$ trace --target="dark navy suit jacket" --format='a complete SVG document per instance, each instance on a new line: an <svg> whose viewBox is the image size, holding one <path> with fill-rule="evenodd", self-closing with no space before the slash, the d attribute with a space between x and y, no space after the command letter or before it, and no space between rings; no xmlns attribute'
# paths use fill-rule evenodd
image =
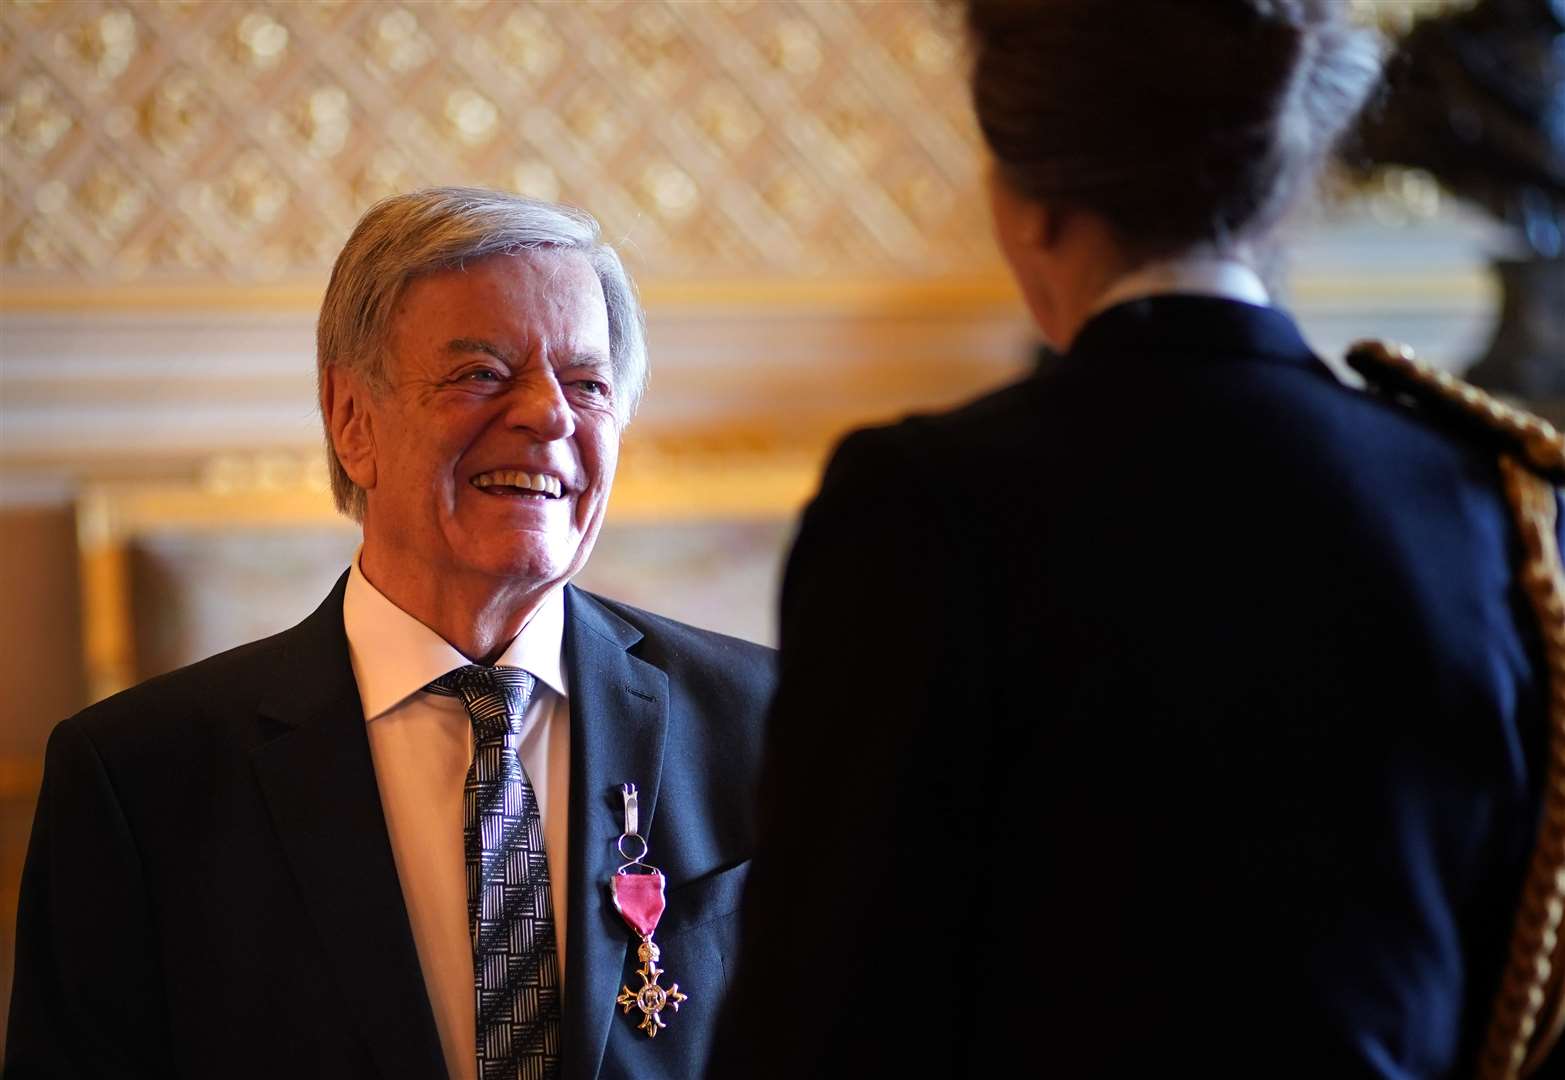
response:
<svg viewBox="0 0 1565 1080"><path fill-rule="evenodd" d="M1544 689L1537 632L1516 582L1517 545L1491 449L1462 443L1410 411L1338 383L1280 311L1217 299L1171 296L1125 303L1091 320L1059 367L955 411L854 434L839 449L805 518L787 572L782 608L781 665L739 989L713 1076L1041 1076L1451 1077L1469 1070L1497 982L1539 806Z"/></svg>
<svg viewBox="0 0 1565 1080"><path fill-rule="evenodd" d="M5 1075L9 1077L380 1077L428 1080L446 1073L382 814L341 615L345 577L317 611L295 628L128 690L60 724L52 737L21 893L17 961ZM551 869L569 875L569 935L563 1003L563 1077L687 1077L701 1072L738 943L737 907L753 844L752 800L762 721L774 680L771 651L568 588L565 642L570 691L572 753L568 861ZM631 934L611 906L608 888L623 818L619 784L638 783L642 829L670 883L659 933L665 969L690 997L656 1040L648 1039L614 1004L622 983L640 986Z"/></svg>

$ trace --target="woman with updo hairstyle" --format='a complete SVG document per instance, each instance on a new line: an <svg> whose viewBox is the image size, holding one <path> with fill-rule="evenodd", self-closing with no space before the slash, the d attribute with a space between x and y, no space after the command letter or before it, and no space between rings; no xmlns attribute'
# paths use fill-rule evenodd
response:
<svg viewBox="0 0 1565 1080"><path fill-rule="evenodd" d="M1209 0L1105 5L1089 1L978 2L967 5L973 43L972 98L987 147L997 236L1049 345L1065 351L1088 313L1110 307L1117 293L1108 289L1140 266L1175 260L1234 280L1223 283L1243 301L1265 296L1252 268L1282 217L1311 186L1335 143L1356 117L1379 77L1380 45L1375 35L1347 24L1341 0Z"/></svg>
<svg viewBox="0 0 1565 1080"><path fill-rule="evenodd" d="M965 9L996 235L1055 364L955 411L853 433L837 448L789 558L781 606L781 672L740 963L717 1077L1052 1077L1439 1078L1475 1075L1501 981L1539 817L1549 695L1537 622L1525 607L1520 544L1491 440L1446 413L1342 381L1311 349L1262 281L1284 220L1378 84L1381 43L1334 0L969 0Z"/></svg>

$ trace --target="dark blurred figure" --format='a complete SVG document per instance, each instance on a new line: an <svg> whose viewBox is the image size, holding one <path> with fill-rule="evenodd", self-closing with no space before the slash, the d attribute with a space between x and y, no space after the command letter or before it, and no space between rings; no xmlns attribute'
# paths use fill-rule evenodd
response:
<svg viewBox="0 0 1565 1080"><path fill-rule="evenodd" d="M1347 148L1347 159L1361 169L1392 163L1427 170L1456 195L1477 203L1507 225L1515 250L1494 262L1503 297L1501 316L1490 346L1468 374L1478 384L1538 402L1557 414L1565 411L1565 0L1481 0L1474 7L1422 19L1399 45L1388 66L1385 93L1367 113Z"/></svg>
<svg viewBox="0 0 1565 1080"><path fill-rule="evenodd" d="M961 409L850 435L833 458L792 552L781 605L782 670L738 982L715 1077L922 1076L1433 1078L1470 1075L1483 1041L1536 833L1549 704L1543 636L1518 574L1523 556L1496 453L1532 438L1545 465L1565 458L1548 428L1504 413L1505 425L1340 384L1269 297L1255 269L1277 222L1312 178L1377 81L1379 45L1335 0L971 0L976 113L993 158L991 191L998 238L1044 337L1064 355L1059 363Z"/></svg>

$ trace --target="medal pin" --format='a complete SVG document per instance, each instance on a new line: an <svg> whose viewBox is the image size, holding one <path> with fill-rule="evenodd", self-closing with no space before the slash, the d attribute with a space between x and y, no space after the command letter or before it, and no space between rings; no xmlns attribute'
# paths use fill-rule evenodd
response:
<svg viewBox="0 0 1565 1080"><path fill-rule="evenodd" d="M616 1000L627 1016L634 1007L643 1015L637 1027L651 1037L667 1026L663 1014L666 1007L676 1012L687 997L675 982L664 988L658 981L665 972L658 964L662 952L652 937L664 909L665 878L660 870L644 861L649 849L646 841L639 833L638 791L635 784L627 783L622 786L626 827L617 842L619 853L627 861L619 867L610 882L612 897L617 911L640 940L637 953L642 984L636 991L624 985Z"/></svg>

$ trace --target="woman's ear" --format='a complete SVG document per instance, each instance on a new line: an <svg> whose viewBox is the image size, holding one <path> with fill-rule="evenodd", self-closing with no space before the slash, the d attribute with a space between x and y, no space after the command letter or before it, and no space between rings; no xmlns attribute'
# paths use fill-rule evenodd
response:
<svg viewBox="0 0 1565 1080"><path fill-rule="evenodd" d="M1056 244L1060 230L1058 216L1042 203L1013 193L1009 197L1016 201L1012 212L1019 241L1026 247L1045 252Z"/></svg>
<svg viewBox="0 0 1565 1080"><path fill-rule="evenodd" d="M376 463L373 415L370 407L370 391L365 381L358 373L337 363L326 366L321 392L321 408L336 456L351 480L366 492L374 488L376 480Z"/></svg>
<svg viewBox="0 0 1565 1080"><path fill-rule="evenodd" d="M995 232L1008 257L1015 258L1031 252L1045 251L1059 241L1060 225L1057 216L1043 203L1019 193L996 166L990 166L987 181Z"/></svg>

